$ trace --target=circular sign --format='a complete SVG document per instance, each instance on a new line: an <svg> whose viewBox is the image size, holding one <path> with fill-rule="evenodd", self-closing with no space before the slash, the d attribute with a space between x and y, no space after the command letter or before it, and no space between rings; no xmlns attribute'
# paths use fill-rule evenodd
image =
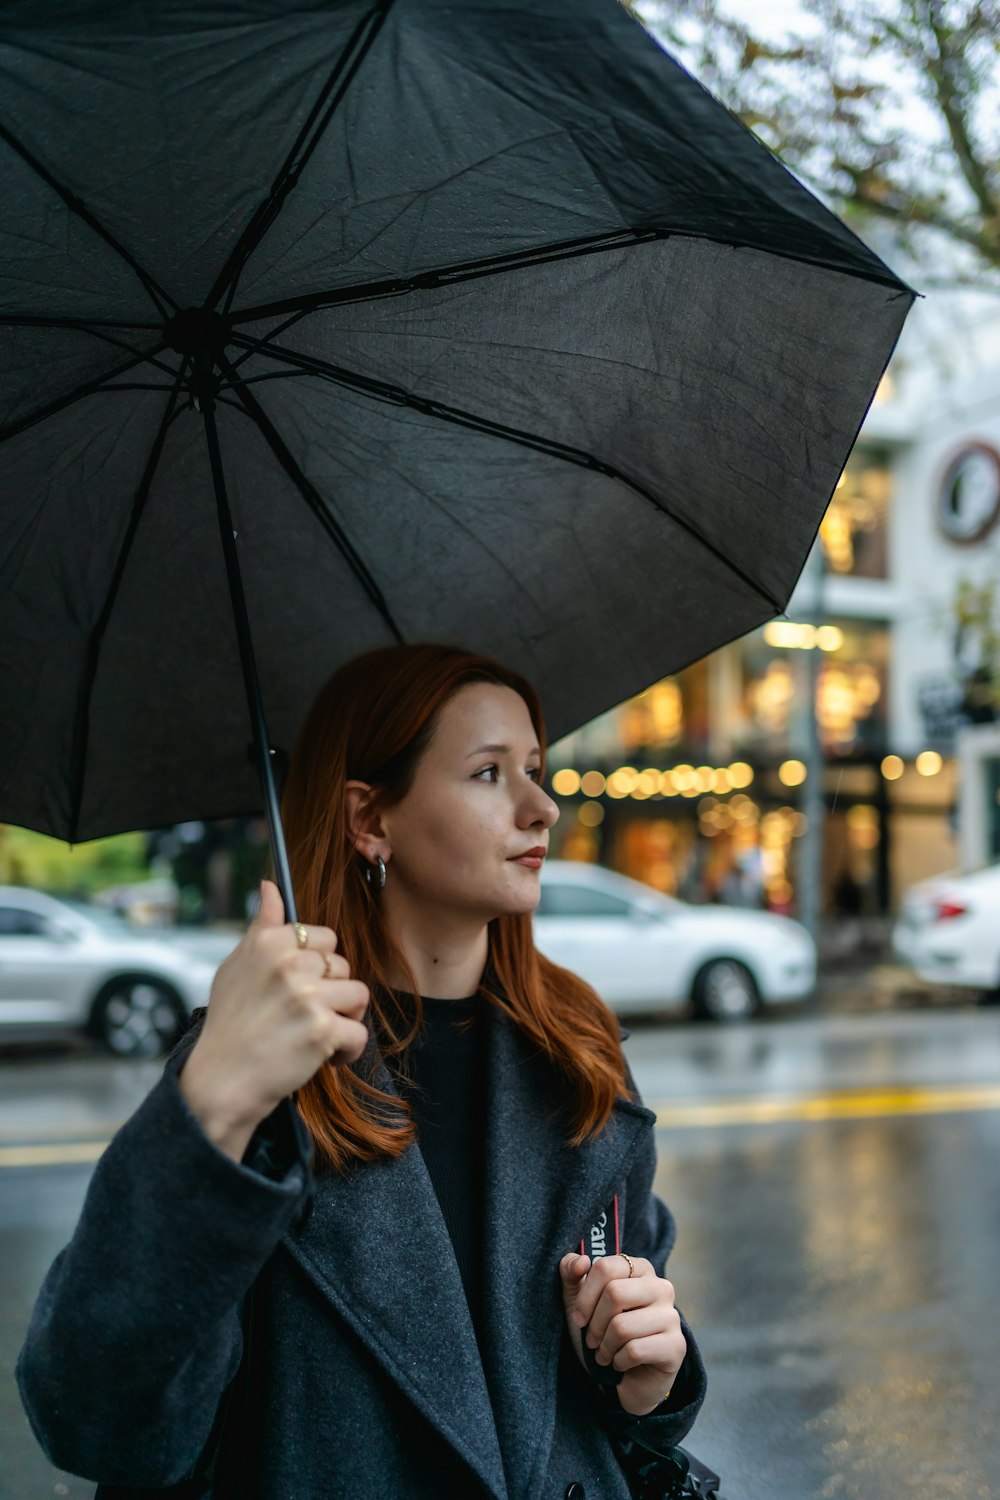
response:
<svg viewBox="0 0 1000 1500"><path fill-rule="evenodd" d="M991 530L1000 515L1000 454L986 444L972 443L962 448L949 464L942 479L936 499L936 517L940 529L952 542L967 543L979 541Z"/></svg>

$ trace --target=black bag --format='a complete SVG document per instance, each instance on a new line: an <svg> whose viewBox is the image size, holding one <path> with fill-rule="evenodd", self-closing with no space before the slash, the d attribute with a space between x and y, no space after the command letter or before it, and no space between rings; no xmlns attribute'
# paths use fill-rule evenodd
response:
<svg viewBox="0 0 1000 1500"><path fill-rule="evenodd" d="M610 1424L612 1444L628 1483L632 1500L719 1500L720 1477L678 1444L666 1451L656 1451L646 1448L636 1438L614 1431L614 1424ZM612 1400L614 1390L622 1377L614 1368L597 1364L592 1350L583 1342L583 1350L586 1367L608 1401Z"/></svg>
<svg viewBox="0 0 1000 1500"><path fill-rule="evenodd" d="M664 1454L653 1453L626 1439L614 1440L619 1461L628 1481L633 1500L705 1500L719 1500L719 1476L679 1445Z"/></svg>

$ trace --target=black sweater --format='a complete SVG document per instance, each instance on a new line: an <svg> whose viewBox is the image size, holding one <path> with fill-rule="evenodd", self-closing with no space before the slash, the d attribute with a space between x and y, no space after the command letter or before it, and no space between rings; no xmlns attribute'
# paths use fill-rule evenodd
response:
<svg viewBox="0 0 1000 1500"><path fill-rule="evenodd" d="M424 1026L408 1052L408 1078L401 1085L411 1107L418 1132L418 1142L452 1242L476 1333L482 1350L483 1170L485 1143L485 1029L480 1011L485 1002L479 995L457 1000L423 998Z"/></svg>

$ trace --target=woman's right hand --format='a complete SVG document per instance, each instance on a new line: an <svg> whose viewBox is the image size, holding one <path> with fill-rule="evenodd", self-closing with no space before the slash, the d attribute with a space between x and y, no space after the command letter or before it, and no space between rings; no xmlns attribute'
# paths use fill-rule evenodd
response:
<svg viewBox="0 0 1000 1500"><path fill-rule="evenodd" d="M202 1030L182 1069L179 1081L182 1093L211 1140L239 1161L255 1128L284 1097L309 1080L326 1060L342 1065L361 1056L369 1035L363 1019L370 997L367 985L351 978L347 961L336 953L337 937L331 928L308 925L308 946L300 950L292 924L286 923L283 899L275 883L263 880L259 914L215 976ZM329 977L324 977L324 958L329 953Z"/></svg>

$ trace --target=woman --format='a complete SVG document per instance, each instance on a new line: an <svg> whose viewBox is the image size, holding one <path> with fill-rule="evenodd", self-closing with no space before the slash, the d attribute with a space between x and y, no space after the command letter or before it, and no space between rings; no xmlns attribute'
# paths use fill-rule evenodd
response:
<svg viewBox="0 0 1000 1500"><path fill-rule="evenodd" d="M444 645L414 645L374 651L340 669L315 699L293 753L281 804L301 925L286 924L278 887L264 880L259 915L215 978L209 1006L97 1165L76 1233L46 1277L18 1364L19 1388L37 1436L54 1464L126 1491L302 1500L339 1496L426 1500L628 1496L617 1452L661 1452L686 1434L704 1395L704 1370L661 1272L673 1241L672 1219L653 1193L653 1116L635 1100L613 1016L587 986L534 951L530 925L556 807L542 787L545 731L530 684L493 661Z"/></svg>

